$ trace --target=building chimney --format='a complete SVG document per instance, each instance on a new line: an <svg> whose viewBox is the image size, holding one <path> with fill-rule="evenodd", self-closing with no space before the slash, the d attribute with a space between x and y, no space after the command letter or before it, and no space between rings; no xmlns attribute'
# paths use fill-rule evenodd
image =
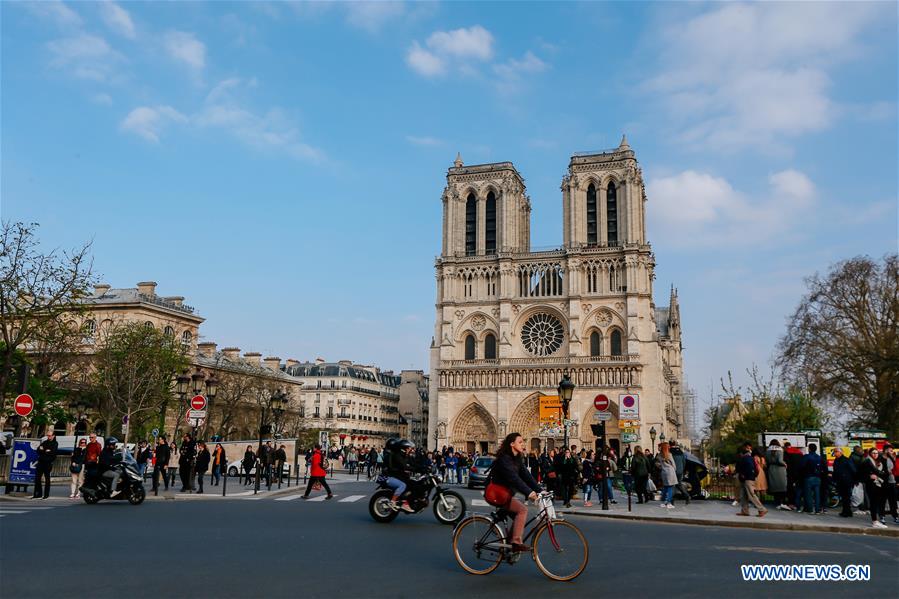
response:
<svg viewBox="0 0 899 599"><path fill-rule="evenodd" d="M217 345L215 342L205 342L197 344L198 350L200 354L206 357L212 358L215 356Z"/></svg>
<svg viewBox="0 0 899 599"><path fill-rule="evenodd" d="M155 296L155 289L158 283L150 281L152 282L141 282L137 283L137 288L139 293L151 297Z"/></svg>
<svg viewBox="0 0 899 599"><path fill-rule="evenodd" d="M318 356L315 360L315 364L322 364L326 361L323 358L319 357Z"/></svg>
<svg viewBox="0 0 899 599"><path fill-rule="evenodd" d="M235 362L239 360L240 352L240 348L234 347L226 347L228 348L223 348L222 352L225 358L230 361Z"/></svg>
<svg viewBox="0 0 899 599"><path fill-rule="evenodd" d="M111 288L110 285L103 283L105 284L98 284L94 286L94 296L99 297L103 295Z"/></svg>
<svg viewBox="0 0 899 599"><path fill-rule="evenodd" d="M271 370L276 372L280 371L280 357L266 357L263 361L264 366Z"/></svg>
<svg viewBox="0 0 899 599"><path fill-rule="evenodd" d="M257 352L248 352L243 355L244 360L248 363L254 366L259 367L261 366L261 358L262 354Z"/></svg>
<svg viewBox="0 0 899 599"><path fill-rule="evenodd" d="M294 359L287 359L286 362L286 366L289 367L296 365L300 363L298 360Z"/></svg>
<svg viewBox="0 0 899 599"><path fill-rule="evenodd" d="M163 298L165 301L172 304L176 306L182 306L184 300L184 296L171 296Z"/></svg>

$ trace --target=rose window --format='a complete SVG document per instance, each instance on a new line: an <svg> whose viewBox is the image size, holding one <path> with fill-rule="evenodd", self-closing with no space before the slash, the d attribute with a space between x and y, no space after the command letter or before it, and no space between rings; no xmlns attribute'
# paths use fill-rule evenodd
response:
<svg viewBox="0 0 899 599"><path fill-rule="evenodd" d="M561 347L564 337L564 328L558 319L548 313L539 313L530 317L523 326L521 336L523 345L532 355L540 357L552 355Z"/></svg>

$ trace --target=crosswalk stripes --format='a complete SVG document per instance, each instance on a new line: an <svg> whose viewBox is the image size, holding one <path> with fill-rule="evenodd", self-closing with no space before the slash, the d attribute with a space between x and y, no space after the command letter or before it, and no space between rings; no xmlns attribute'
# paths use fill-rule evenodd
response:
<svg viewBox="0 0 899 599"><path fill-rule="evenodd" d="M69 507L64 505L56 506L37 506L27 505L11 504L3 505L8 502L0 503L0 518L8 516L16 516L36 512L55 509L57 507Z"/></svg>
<svg viewBox="0 0 899 599"><path fill-rule="evenodd" d="M353 495L346 497L339 500L340 503L348 503L355 502L365 497L364 495Z"/></svg>
<svg viewBox="0 0 899 599"><path fill-rule="evenodd" d="M471 505L474 506L479 506L481 507L490 505L484 500L480 499L472 499L471 501Z"/></svg>
<svg viewBox="0 0 899 599"><path fill-rule="evenodd" d="M280 497L273 499L276 501L292 501L298 499L303 496L300 494L294 494L296 495L292 495L284 497Z"/></svg>
<svg viewBox="0 0 899 599"><path fill-rule="evenodd" d="M319 502L324 501L327 499L327 495L317 495L319 496L312 497L307 501L311 502Z"/></svg>

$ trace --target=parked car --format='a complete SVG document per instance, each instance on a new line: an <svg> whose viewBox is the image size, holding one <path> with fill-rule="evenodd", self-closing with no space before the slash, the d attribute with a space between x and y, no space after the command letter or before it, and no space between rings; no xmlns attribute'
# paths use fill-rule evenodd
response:
<svg viewBox="0 0 899 599"><path fill-rule="evenodd" d="M475 459L469 471L468 488L473 489L477 486L485 487L486 485L488 471L494 462L495 458L491 456L483 456Z"/></svg>
<svg viewBox="0 0 899 599"><path fill-rule="evenodd" d="M242 476L244 472L242 465L238 462L228 463L228 476L233 477ZM291 475L292 464L284 463L282 470L283 476L287 477ZM250 475L255 475L256 470L255 465L250 471Z"/></svg>

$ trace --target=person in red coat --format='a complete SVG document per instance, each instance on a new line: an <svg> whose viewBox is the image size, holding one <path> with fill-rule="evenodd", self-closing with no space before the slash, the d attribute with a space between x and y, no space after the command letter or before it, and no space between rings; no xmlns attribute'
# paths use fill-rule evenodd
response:
<svg viewBox="0 0 899 599"><path fill-rule="evenodd" d="M326 481L327 471L322 467L323 453L320 444L316 444L311 459L310 475L305 493L301 499L307 499L313 487L316 482L320 483L327 493L326 499L329 500L334 496Z"/></svg>

